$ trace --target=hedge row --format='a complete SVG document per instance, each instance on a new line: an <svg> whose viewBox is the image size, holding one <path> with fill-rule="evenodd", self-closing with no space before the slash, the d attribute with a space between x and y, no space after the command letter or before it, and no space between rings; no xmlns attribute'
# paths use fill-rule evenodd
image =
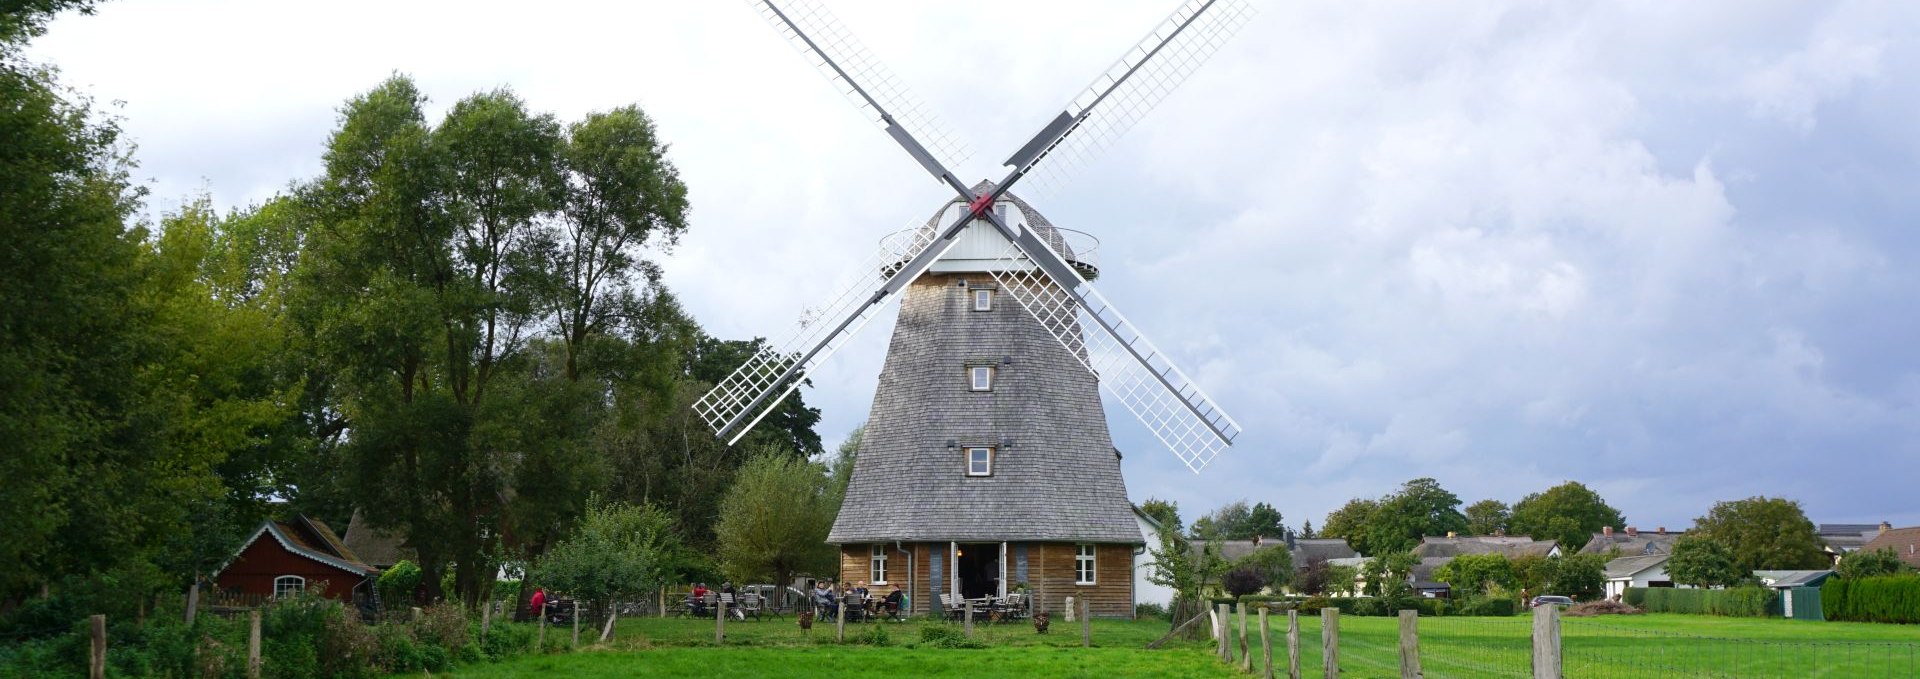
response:
<svg viewBox="0 0 1920 679"><path fill-rule="evenodd" d="M1920 576L1904 575L1852 579L1830 578L1821 589L1822 608L1825 619L1869 622L1914 624L1920 622Z"/></svg>
<svg viewBox="0 0 1920 679"><path fill-rule="evenodd" d="M1626 604L1651 612L1717 615L1739 617L1766 617L1778 594L1770 589L1759 587L1736 587L1724 589L1628 588L1623 598Z"/></svg>
<svg viewBox="0 0 1920 679"><path fill-rule="evenodd" d="M1512 599L1480 597L1456 600L1417 598L1395 604L1379 598L1367 597L1301 597L1250 595L1238 600L1249 605L1275 605L1280 608L1291 608L1310 615L1317 615L1325 608L1335 608L1345 615L1364 616L1396 616L1401 609L1416 609L1421 617L1458 616L1515 616L1521 607ZM1212 598L1210 604L1232 604L1236 600L1229 598Z"/></svg>

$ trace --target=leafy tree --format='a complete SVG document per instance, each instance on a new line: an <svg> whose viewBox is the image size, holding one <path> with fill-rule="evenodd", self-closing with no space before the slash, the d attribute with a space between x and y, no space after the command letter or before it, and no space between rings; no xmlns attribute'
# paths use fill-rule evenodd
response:
<svg viewBox="0 0 1920 679"><path fill-rule="evenodd" d="M588 501L586 510L574 533L556 544L536 563L532 576L539 584L590 602L605 604L638 599L666 584L671 578L680 555L680 543L672 528L671 517L656 509L606 501L596 495Z"/></svg>
<svg viewBox="0 0 1920 679"><path fill-rule="evenodd" d="M1510 560L1515 579L1515 585L1525 594L1530 596L1542 594L1552 578L1553 568L1556 564L1556 559L1535 555L1524 555Z"/></svg>
<svg viewBox="0 0 1920 679"><path fill-rule="evenodd" d="M1177 625L1204 611L1203 597L1209 583L1226 569L1226 564L1214 545L1191 542L1178 530L1181 520L1175 503L1151 499L1142 504L1143 511L1161 522L1163 530L1158 533L1157 545L1148 547L1154 562L1147 576L1149 582L1172 589L1175 593L1171 618Z"/></svg>
<svg viewBox="0 0 1920 679"><path fill-rule="evenodd" d="M1707 537L1698 535L1686 535L1679 538L1674 544L1667 568L1672 580L1677 583L1699 587L1727 587L1747 579L1737 567L1730 551L1723 545Z"/></svg>
<svg viewBox="0 0 1920 679"><path fill-rule="evenodd" d="M1509 507L1505 503L1491 499L1484 499L1468 506L1464 512L1468 522L1467 534L1484 536L1499 534L1507 530L1511 514Z"/></svg>
<svg viewBox="0 0 1920 679"><path fill-rule="evenodd" d="M849 483L859 449L864 438L864 424L856 427L836 449L836 454L828 463L829 474L833 480L832 487L835 507L844 496Z"/></svg>
<svg viewBox="0 0 1920 679"><path fill-rule="evenodd" d="M1509 589L1515 586L1517 578L1510 560L1502 553L1463 555L1456 557L1435 570L1433 577L1450 585L1456 594L1481 594L1497 588Z"/></svg>
<svg viewBox="0 0 1920 679"><path fill-rule="evenodd" d="M1333 565L1327 567L1325 571L1325 590L1339 595L1348 596L1356 595L1357 580L1360 574L1360 569L1347 565Z"/></svg>
<svg viewBox="0 0 1920 679"><path fill-rule="evenodd" d="M773 445L790 450L803 457L817 456L824 451L822 440L814 430L820 419L820 410L806 406L801 391L796 390L780 402L739 444L744 446ZM718 384L755 353L766 349L766 342L762 337L748 341L733 341L702 337L688 356L687 373L695 379L710 384Z"/></svg>
<svg viewBox="0 0 1920 679"><path fill-rule="evenodd" d="M1561 557L1545 559L1550 573L1548 582L1544 587L1545 591L1581 600L1597 599L1604 590L1605 579L1604 572L1605 557L1597 554L1573 554Z"/></svg>
<svg viewBox="0 0 1920 679"><path fill-rule="evenodd" d="M1251 512L1248 504L1244 499L1223 506L1195 520L1192 526L1192 536L1196 539L1207 541L1247 539L1238 535L1247 527Z"/></svg>
<svg viewBox="0 0 1920 679"><path fill-rule="evenodd" d="M1402 551L1379 555L1369 560L1359 569L1366 582L1363 594L1371 596L1381 596L1385 584L1393 582L1405 583L1410 577L1413 567L1419 564L1419 559L1410 552Z"/></svg>
<svg viewBox="0 0 1920 679"><path fill-rule="evenodd" d="M1222 587L1231 596L1237 600L1245 596L1258 593L1267 585L1266 575L1257 567L1248 565L1234 568L1223 575L1222 580Z"/></svg>
<svg viewBox="0 0 1920 679"><path fill-rule="evenodd" d="M1535 539L1556 541L1564 552L1570 553L1580 549L1603 527L1625 525L1621 513L1608 505L1598 494L1578 482L1569 481L1542 492L1530 494L1514 505L1508 526L1511 533L1531 536Z"/></svg>
<svg viewBox="0 0 1920 679"><path fill-rule="evenodd" d="M1367 522L1366 543L1370 549L1381 552L1407 551L1418 545L1422 537L1466 530L1466 518L1459 510L1460 501L1457 496L1441 487L1435 479L1419 478L1406 482L1399 491L1382 498Z"/></svg>
<svg viewBox="0 0 1920 679"><path fill-rule="evenodd" d="M1368 539L1368 527L1372 521L1373 515L1380 509L1377 501L1355 498L1327 516L1320 531L1323 537L1346 539L1352 548L1363 555L1373 553L1375 549Z"/></svg>
<svg viewBox="0 0 1920 679"><path fill-rule="evenodd" d="M1894 548L1888 547L1877 550L1859 550L1842 557L1837 567L1837 576L1846 579L1855 579L1902 574L1914 570L1903 561Z"/></svg>
<svg viewBox="0 0 1920 679"><path fill-rule="evenodd" d="M1277 589L1285 585L1292 579L1294 571L1291 552L1284 543L1273 543L1262 547L1236 561L1234 568L1253 568L1261 574L1262 582L1271 585Z"/></svg>
<svg viewBox="0 0 1920 679"><path fill-rule="evenodd" d="M768 578L777 583L790 582L796 573L826 573L835 570L839 552L825 541L839 507L826 471L818 465L778 449L762 448L744 465L722 500L717 526L718 554L723 569L736 580Z"/></svg>
<svg viewBox="0 0 1920 679"><path fill-rule="evenodd" d="M1302 527L1299 533L1299 537L1303 539L1316 539L1318 536L1310 520L1304 522Z"/></svg>
<svg viewBox="0 0 1920 679"><path fill-rule="evenodd" d="M1181 521L1177 503L1154 498L1150 498L1140 504L1141 511L1148 516L1153 518L1166 530L1177 534L1185 532Z"/></svg>
<svg viewBox="0 0 1920 679"><path fill-rule="evenodd" d="M1296 593L1308 596L1316 596L1326 592L1329 586L1329 579L1330 565L1325 558L1310 558L1310 559L1292 575L1289 587ZM1353 581L1349 577L1348 582Z"/></svg>
<svg viewBox="0 0 1920 679"><path fill-rule="evenodd" d="M1249 539L1256 536L1268 538L1284 538L1288 532L1283 520L1283 515L1273 506L1264 502L1254 504L1240 533L1246 536L1238 539Z"/></svg>
<svg viewBox="0 0 1920 679"><path fill-rule="evenodd" d="M1814 569L1825 567L1828 563L1814 525L1807 519L1798 502L1784 499L1758 496L1750 498L1716 503L1705 516L1695 519L1695 531L1725 546L1732 555L1736 567L1743 573L1759 570Z"/></svg>

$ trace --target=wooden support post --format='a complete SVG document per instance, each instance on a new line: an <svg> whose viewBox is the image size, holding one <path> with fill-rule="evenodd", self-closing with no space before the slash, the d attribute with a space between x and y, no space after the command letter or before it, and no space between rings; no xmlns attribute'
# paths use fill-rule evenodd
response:
<svg viewBox="0 0 1920 679"><path fill-rule="evenodd" d="M1300 633L1298 610L1288 610L1288 625L1287 636L1288 658L1288 679L1302 679L1301 664Z"/></svg>
<svg viewBox="0 0 1920 679"><path fill-rule="evenodd" d="M1213 631L1217 646L1216 653L1222 662L1230 662L1230 651L1227 642L1227 604L1217 604L1215 608L1215 616L1213 622Z"/></svg>
<svg viewBox="0 0 1920 679"><path fill-rule="evenodd" d="M664 586L658 590L658 617L662 619L666 618L665 597L666 589Z"/></svg>
<svg viewBox="0 0 1920 679"><path fill-rule="evenodd" d="M579 644L580 616L580 608L578 600L576 598L572 604L572 633L571 646L577 648Z"/></svg>
<svg viewBox="0 0 1920 679"><path fill-rule="evenodd" d="M547 618L543 605L538 612L539 623L539 628L536 647L537 646L538 652L545 652L544 640L547 626Z"/></svg>
<svg viewBox="0 0 1920 679"><path fill-rule="evenodd" d="M493 602L488 602L482 605L482 624L480 636L483 641L489 636L492 613L494 606Z"/></svg>
<svg viewBox="0 0 1920 679"><path fill-rule="evenodd" d="M1338 631L1339 609L1332 607L1322 608L1323 671L1325 679L1339 679L1338 652Z"/></svg>
<svg viewBox="0 0 1920 679"><path fill-rule="evenodd" d="M844 631L846 616L846 608L844 596L838 600L836 627L836 641L844 644Z"/></svg>
<svg viewBox="0 0 1920 679"><path fill-rule="evenodd" d="M1148 650L1156 649L1169 640L1183 632L1203 619L1210 617L1210 612L1203 610L1199 614L1192 617L1186 621L1175 627L1165 635L1146 646Z"/></svg>
<svg viewBox="0 0 1920 679"><path fill-rule="evenodd" d="M964 604L964 609L963 613L964 619L964 623L963 627L965 636L970 639L973 634L973 625L974 603L972 600L967 600Z"/></svg>
<svg viewBox="0 0 1920 679"><path fill-rule="evenodd" d="M1269 625L1269 608L1263 605L1258 612L1259 633L1263 655L1263 671L1262 676L1266 679L1274 679L1274 672L1272 648Z"/></svg>
<svg viewBox="0 0 1920 679"><path fill-rule="evenodd" d="M727 610L727 602L720 600L715 607L716 613L716 622L715 643L719 644L724 642L724 626Z"/></svg>
<svg viewBox="0 0 1920 679"><path fill-rule="evenodd" d="M1420 659L1417 628L1418 624L1418 610L1399 610L1399 638L1400 672L1401 679L1423 679Z"/></svg>
<svg viewBox="0 0 1920 679"><path fill-rule="evenodd" d="M106 646L107 642L105 616L101 614L91 615L91 653L89 657L89 679L104 679L105 675L106 655Z"/></svg>
<svg viewBox="0 0 1920 679"><path fill-rule="evenodd" d="M603 627L603 630L599 640L602 644L608 642L611 638L618 615L617 607L609 611L609 615Z"/></svg>
<svg viewBox="0 0 1920 679"><path fill-rule="evenodd" d="M187 594L185 621L188 625L192 625L196 619L198 605L200 597L200 585L197 578L192 584Z"/></svg>
<svg viewBox="0 0 1920 679"><path fill-rule="evenodd" d="M1247 635L1247 620L1244 602L1237 602L1235 606L1238 620L1239 646L1239 651L1241 659L1241 668L1243 672L1252 672L1252 666L1250 650Z"/></svg>
<svg viewBox="0 0 1920 679"><path fill-rule="evenodd" d="M1079 600L1080 611L1079 613L1081 621L1083 637L1083 647L1091 647L1091 603L1089 598L1082 596Z"/></svg>
<svg viewBox="0 0 1920 679"><path fill-rule="evenodd" d="M1534 679L1562 679L1562 654L1558 609L1552 605L1544 605L1533 608L1534 614L1532 631L1533 651L1532 662Z"/></svg>
<svg viewBox="0 0 1920 679"><path fill-rule="evenodd" d="M249 679L260 679L262 673L261 642L262 613L258 607L249 611L249 627L247 657L247 675Z"/></svg>

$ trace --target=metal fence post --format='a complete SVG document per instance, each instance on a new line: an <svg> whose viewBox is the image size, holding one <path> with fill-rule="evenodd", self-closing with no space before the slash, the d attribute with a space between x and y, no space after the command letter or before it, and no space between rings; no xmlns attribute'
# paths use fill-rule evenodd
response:
<svg viewBox="0 0 1920 679"><path fill-rule="evenodd" d="M1562 652L1558 610L1554 605L1535 606L1532 630L1532 644L1533 648L1532 661L1534 679L1562 679Z"/></svg>
<svg viewBox="0 0 1920 679"><path fill-rule="evenodd" d="M1400 610L1399 615L1399 637L1400 675L1402 679L1422 679L1423 675L1421 668L1418 641L1418 610Z"/></svg>
<svg viewBox="0 0 1920 679"><path fill-rule="evenodd" d="M1338 631L1339 609L1332 607L1322 608L1323 671L1325 679L1339 679L1338 652Z"/></svg>

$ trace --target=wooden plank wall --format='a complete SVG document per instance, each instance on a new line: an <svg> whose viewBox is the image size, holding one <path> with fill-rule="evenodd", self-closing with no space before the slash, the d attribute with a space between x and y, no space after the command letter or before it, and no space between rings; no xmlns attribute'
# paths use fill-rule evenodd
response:
<svg viewBox="0 0 1920 679"><path fill-rule="evenodd" d="M1075 547L1072 543L1028 543L1028 591L1035 595L1035 610L1046 610L1063 619L1066 596L1089 597L1095 617L1133 617L1133 546L1104 544L1096 546L1096 584L1089 586L1074 583ZM890 581L908 589L914 614L928 614L931 601L928 592L930 543L916 543L905 546L913 552L913 572L910 586L907 577L908 557L888 544L889 556L888 573ZM870 579L871 544L842 545L838 582L858 583ZM945 544L941 544L943 580L936 591L946 591L945 577L950 576L952 565ZM1007 570L1010 591L1017 578L1014 562L1015 543L1009 543ZM891 590L888 586L874 586L869 582L869 589L877 596Z"/></svg>

